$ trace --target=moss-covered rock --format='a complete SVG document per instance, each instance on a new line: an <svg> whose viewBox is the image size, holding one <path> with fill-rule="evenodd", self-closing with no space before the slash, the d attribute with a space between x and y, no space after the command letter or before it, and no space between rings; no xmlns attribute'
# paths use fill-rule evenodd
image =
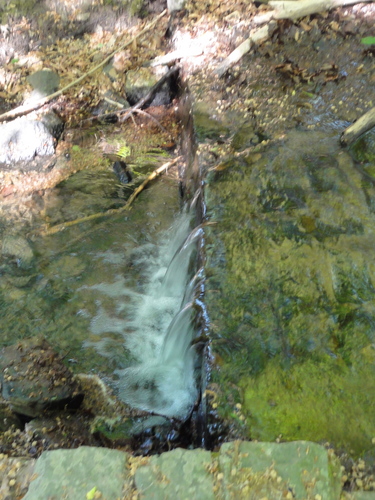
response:
<svg viewBox="0 0 375 500"><path fill-rule="evenodd" d="M375 372L373 347L375 314L375 253L374 216L370 199L375 195L374 186L363 183L362 173L355 169L349 155L336 149L334 137L318 132L292 132L280 147L267 148L254 162L240 156L229 161L226 170L212 171L208 177L207 200L209 214L218 224L209 227L208 236L207 281L207 302L212 321L212 346L216 361L211 380L220 388L219 414L237 428L237 434L260 439L274 439L281 434L286 439L326 440L358 453L371 447L371 437L375 435L374 402L371 397ZM348 428L348 422L357 422L353 428ZM241 404L241 415L234 409Z"/></svg>

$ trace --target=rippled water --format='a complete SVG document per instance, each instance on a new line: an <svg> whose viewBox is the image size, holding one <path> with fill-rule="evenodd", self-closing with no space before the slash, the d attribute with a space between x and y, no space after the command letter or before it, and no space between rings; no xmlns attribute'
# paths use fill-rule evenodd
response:
<svg viewBox="0 0 375 500"><path fill-rule="evenodd" d="M62 354L75 372L96 372L118 390L121 398L135 406L171 416L183 417L194 402L196 394L194 379L194 352L189 349L193 333L189 313L185 318L188 324L181 336L169 330L169 326L184 304L185 288L194 272L189 263L195 247L194 238L183 246L192 229L191 214L181 210L177 181L167 175L145 191L129 212L119 214L107 219L76 225L52 236L28 238L33 226L21 224L6 229L2 236L10 233L29 243L34 255L32 261L22 266L22 259L3 256L0 279L0 301L2 309L1 340L4 346L22 338L42 334ZM92 191L83 192L74 178L44 198L44 213L55 222L88 214L103 208L122 204L118 185L111 175L104 175L99 178ZM171 340L172 350L164 343L167 333ZM172 261L172 267L165 279L167 269ZM89 186L85 172L85 186ZM180 252L180 259L172 258Z"/></svg>

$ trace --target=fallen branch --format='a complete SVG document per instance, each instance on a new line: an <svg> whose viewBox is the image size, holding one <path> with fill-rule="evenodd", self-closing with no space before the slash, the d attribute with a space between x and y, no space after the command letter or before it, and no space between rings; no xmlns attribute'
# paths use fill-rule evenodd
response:
<svg viewBox="0 0 375 500"><path fill-rule="evenodd" d="M253 44L259 44L263 42L268 39L272 35L276 28L277 23L272 20L269 24L250 33L249 38L239 45L214 71L219 77L223 76L228 69L234 64L238 62L250 49Z"/></svg>
<svg viewBox="0 0 375 500"><path fill-rule="evenodd" d="M342 145L348 145L355 141L358 137L369 130L375 126L375 107L374 107L362 116L354 123L347 128L342 134L340 140Z"/></svg>
<svg viewBox="0 0 375 500"><path fill-rule="evenodd" d="M116 53L124 49L130 45L141 36L152 28L167 12L167 10L165 10L129 41L124 44L115 50L100 63L83 75L63 88L29 105L22 105L10 111L0 115L0 122L9 120L29 113L38 109L53 99L60 96L69 89L77 84L109 62Z"/></svg>
<svg viewBox="0 0 375 500"><path fill-rule="evenodd" d="M127 201L125 205L117 209L110 209L105 212L92 214L91 215L63 223L54 226L41 232L42 235L52 235L62 231L67 228L72 226L90 221L108 217L110 216L119 214L130 209L133 202L146 187L150 182L173 166L182 158L178 157L173 160L164 164L153 171L132 194Z"/></svg>
<svg viewBox="0 0 375 500"><path fill-rule="evenodd" d="M254 17L253 22L257 24L261 24L269 22L272 19L276 20L281 19L289 19L293 20L313 14L333 9L333 8L352 5L358 3L372 2L374 0L303 0L295 1L271 0L267 4L275 10L273 10Z"/></svg>
<svg viewBox="0 0 375 500"><path fill-rule="evenodd" d="M176 62L177 60L185 58L201 56L203 53L203 49L199 47L193 47L185 49L178 49L162 56L157 57L153 60L149 62L144 65L145 67L149 66L151 67L155 67L159 65L169 65Z"/></svg>
<svg viewBox="0 0 375 500"><path fill-rule="evenodd" d="M116 117L117 121L121 123L125 122L133 113L145 106L153 99L155 95L159 90L165 83L169 78L179 71L179 67L175 66L168 71L150 90L148 93L133 106L129 108L123 109L117 111L109 112L97 115L83 120L83 122L100 121L106 121L113 120L114 117Z"/></svg>

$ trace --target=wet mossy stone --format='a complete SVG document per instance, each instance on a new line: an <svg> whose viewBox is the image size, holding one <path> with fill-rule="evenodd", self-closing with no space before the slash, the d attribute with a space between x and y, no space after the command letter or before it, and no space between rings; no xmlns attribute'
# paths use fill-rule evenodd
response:
<svg viewBox="0 0 375 500"><path fill-rule="evenodd" d="M349 150L354 160L358 162L367 164L368 163L375 164L375 130L371 129L370 131L360 137L350 146Z"/></svg>
<svg viewBox="0 0 375 500"><path fill-rule="evenodd" d="M0 360L2 395L13 411L19 414L31 417L35 417L45 412L68 407L78 407L83 398L76 383L73 379L72 374L53 350L46 340L38 337L22 340L14 345L4 348L1 352Z"/></svg>
<svg viewBox="0 0 375 500"><path fill-rule="evenodd" d="M328 356L326 360L318 362L311 360L282 370L278 361L269 362L261 374L256 377L243 376L240 383L244 396L243 410L253 438L263 440L274 440L281 434L286 441L297 440L303 438L321 442L328 441L338 447L345 447L355 455L372 448L372 439L375 433L373 394L375 390L375 371L372 365L361 361L353 362L351 367ZM372 364L375 358L375 353L365 353L371 355Z"/></svg>
<svg viewBox="0 0 375 500"><path fill-rule="evenodd" d="M198 112L194 116L194 121L196 133L199 140L202 141L207 138L217 140L227 136L229 132L227 128L222 124L218 121L206 114Z"/></svg>
<svg viewBox="0 0 375 500"><path fill-rule="evenodd" d="M3 239L1 252L3 256L14 259L17 263L19 267L24 268L29 267L32 262L34 258L34 253L32 248L29 242L23 236L7 234Z"/></svg>
<svg viewBox="0 0 375 500"><path fill-rule="evenodd" d="M245 123L240 127L234 135L232 139L231 144L232 148L236 151L241 151L251 146L254 146L266 138L263 134L256 130L253 124L249 123Z"/></svg>
<svg viewBox="0 0 375 500"><path fill-rule="evenodd" d="M374 197L374 186L366 185L351 159L326 132L292 131L283 145L269 145L258 160L244 166L239 159L219 176L213 170L207 178L205 193L208 216L218 224L207 227L207 305L213 327L212 349L221 361L212 371L212 381L219 386L222 395L218 409L219 415L229 427L236 426L236 436L274 441L281 433L285 440L303 439L328 441L354 455L366 452L373 448L372 439L375 433L373 394L375 377L373 355L375 309L373 305L375 289L374 258L374 212L367 201ZM241 423L233 406L240 402L245 420ZM234 386L238 387L238 399L233 403Z"/></svg>
<svg viewBox="0 0 375 500"><path fill-rule="evenodd" d="M194 104L193 113L195 130L198 140L203 142L206 139L220 140L229 135L230 131L226 123L213 114L216 104L214 104L203 102L198 102Z"/></svg>

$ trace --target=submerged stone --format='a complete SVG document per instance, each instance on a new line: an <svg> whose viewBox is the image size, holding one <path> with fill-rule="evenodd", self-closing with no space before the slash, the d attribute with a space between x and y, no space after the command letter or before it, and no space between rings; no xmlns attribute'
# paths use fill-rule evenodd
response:
<svg viewBox="0 0 375 500"><path fill-rule="evenodd" d="M366 184L347 153L337 149L335 133L292 131L280 148L263 148L262 157L251 163L236 157L223 172L213 172L209 175L206 192L208 213L217 224L208 228L207 276L207 301L212 323L212 349L218 364L213 368L212 387L220 387L218 411L236 435L268 440L282 435L286 440L303 439L329 441L355 454L371 449L371 440L375 433L373 387L375 371L373 347L375 314L374 297L375 288L374 213L371 200L375 195L375 186ZM236 409L236 404L241 405L241 415ZM360 423L348 427L348 422Z"/></svg>
<svg viewBox="0 0 375 500"><path fill-rule="evenodd" d="M5 235L3 239L2 246L2 254L5 256L11 257L15 259L21 267L26 267L30 265L34 257L33 251L27 239L21 236L13 235Z"/></svg>

